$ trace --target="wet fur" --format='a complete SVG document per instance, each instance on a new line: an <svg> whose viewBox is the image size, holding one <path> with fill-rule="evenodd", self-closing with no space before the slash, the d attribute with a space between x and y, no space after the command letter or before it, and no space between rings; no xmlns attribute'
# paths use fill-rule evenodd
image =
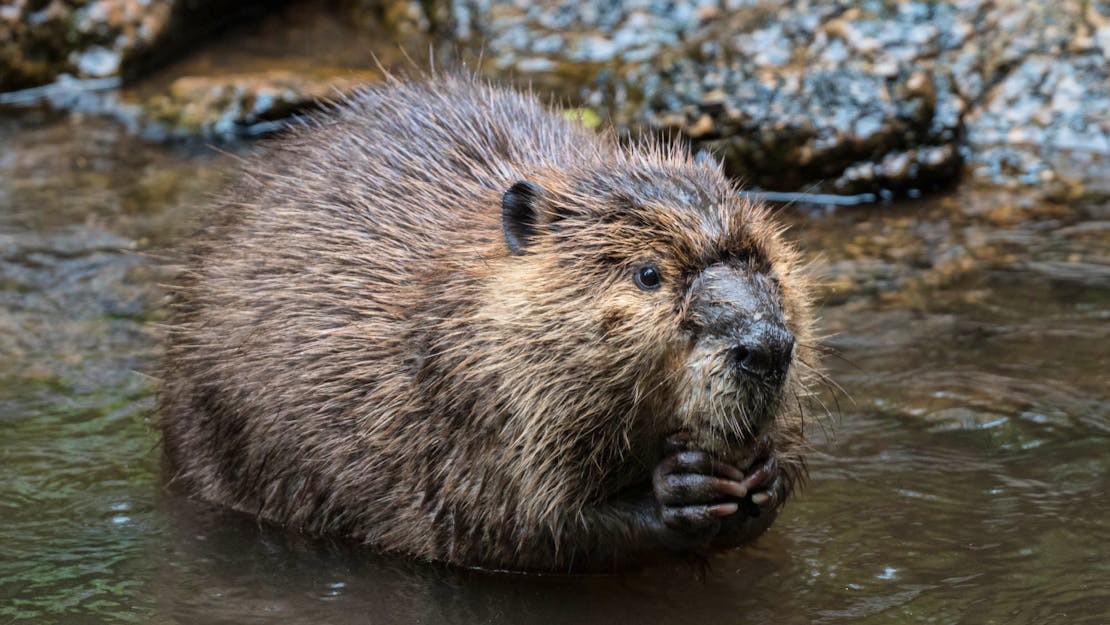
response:
<svg viewBox="0 0 1110 625"><path fill-rule="evenodd" d="M169 481L196 496L307 532L347 535L386 551L459 564L523 570L607 569L635 561L658 546L638 545L634 532L595 510L649 479L664 435L689 430L703 449L737 462L750 461L753 435L771 433L788 490L804 476L802 412L809 384L803 366L792 365L784 391L773 396L726 381L718 353L696 343L684 324L690 309L686 290L703 268L721 261L775 277L788 326L797 336L796 359L814 364L808 282L767 209L744 200L716 166L695 163L678 145L649 141L622 148L610 134L595 134L538 105L531 97L457 77L437 76L407 84L394 80L356 95L254 157L183 252L184 271L172 289L173 309L160 400ZM520 180L532 180L546 190L539 232L524 255L511 255L502 236L500 204L504 191ZM665 280L660 292L644 293L631 280L636 267L648 260L658 263Z"/></svg>

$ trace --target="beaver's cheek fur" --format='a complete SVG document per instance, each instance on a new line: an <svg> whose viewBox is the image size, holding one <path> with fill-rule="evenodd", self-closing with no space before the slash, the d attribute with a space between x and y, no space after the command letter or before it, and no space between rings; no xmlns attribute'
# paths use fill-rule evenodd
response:
<svg viewBox="0 0 1110 625"><path fill-rule="evenodd" d="M729 345L714 340L698 343L684 363L674 391L677 417L681 429L690 433L696 446L742 468L750 466L757 452L752 443L761 436L774 433L776 426L775 419L786 390L781 388L771 389L739 378L728 361Z"/></svg>

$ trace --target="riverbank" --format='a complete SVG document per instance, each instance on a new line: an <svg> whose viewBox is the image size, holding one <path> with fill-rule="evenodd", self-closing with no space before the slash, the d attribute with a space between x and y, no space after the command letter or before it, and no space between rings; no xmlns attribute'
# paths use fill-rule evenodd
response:
<svg viewBox="0 0 1110 625"><path fill-rule="evenodd" d="M1110 195L1110 5L1104 2L1027 3L1018 0L904 1L685 1L619 0L587 4L558 0L522 4L508 0L441 0L422 2L308 1L230 12L211 1L183 14L176 6L102 0L90 3L55 1L36 11L25 1L6 8L0 20L11 40L1 56L0 107L43 107L115 118L139 135L157 141L216 141L265 135L325 102L380 78L382 69L410 72L427 65L431 48L441 67L466 68L492 79L530 85L572 106L583 107L627 136L676 135L723 160L729 173L756 189L856 195L870 193L880 200L940 191L959 181L1058 199ZM37 56L55 59L31 73L25 59Z"/></svg>

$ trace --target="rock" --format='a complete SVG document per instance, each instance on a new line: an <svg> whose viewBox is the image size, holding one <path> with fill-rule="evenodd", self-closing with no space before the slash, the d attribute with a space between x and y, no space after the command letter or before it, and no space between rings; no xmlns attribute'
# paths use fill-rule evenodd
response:
<svg viewBox="0 0 1110 625"><path fill-rule="evenodd" d="M890 192L894 190L903 191L912 196L917 196L917 190L935 188L946 185L958 175L960 159L955 146L951 145L922 146L904 151L889 153L876 160L861 161L845 168L839 177L834 180L829 187L835 194L856 195L877 190Z"/></svg>
<svg viewBox="0 0 1110 625"><path fill-rule="evenodd" d="M9 91L47 84L63 73L82 80L132 74L153 59L184 42L191 42L196 33L208 30L242 8L242 3L220 2L215 0L36 0L8 0L0 10L0 91Z"/></svg>
<svg viewBox="0 0 1110 625"><path fill-rule="evenodd" d="M142 105L146 133L157 137L174 138L194 137L227 138L265 134L281 127L290 116L320 107L322 103L350 93L360 86L379 80L381 76L374 72L345 72L335 75L307 76L286 71L274 71L213 77L182 77L173 82L167 93L154 96Z"/></svg>
<svg viewBox="0 0 1110 625"><path fill-rule="evenodd" d="M1063 146L1099 155L1105 142L1105 67L1110 55L1110 9L1106 3L1075 0L1039 4L1020 0L962 0L940 3L923 0L788 0L606 0L584 4L567 0L442 0L448 6L455 40L482 50L489 68L553 90L602 112L625 133L679 134L690 140L694 150L708 150L723 160L729 172L748 183L772 189L819 189L836 193L874 191L914 193L955 180L965 157L975 178L995 184L1039 184L1059 178L1065 168L1082 170L1091 158L1056 158ZM1054 71L1026 67L1037 57L1061 57ZM1056 95L1038 92L1034 74L1046 78ZM1015 92L1029 92L1019 103ZM1031 150L1015 151L1023 141Z"/></svg>
<svg viewBox="0 0 1110 625"><path fill-rule="evenodd" d="M334 3L314 2L272 8L259 24L229 32L194 54L186 54L141 84L125 84L120 75L138 67L120 50L105 44L88 45L72 56L72 70L79 75L60 74L47 84L0 93L0 107L59 109L79 114L113 117L132 131L154 139L223 139L265 134L285 125L290 118L381 77L379 72L367 69L377 62L386 67L412 66L393 41L381 44L385 51L373 47L383 30L353 23L360 1L345 0L337 5L344 10L339 16L324 10ZM64 3L50 5L61 11L59 19L77 20L80 28L107 36L117 31L117 24L134 22L130 13L108 10L112 3L95 1L67 15ZM171 13L167 19L139 29L150 34L162 29L171 29L151 38L150 54L164 52L163 43L190 31ZM226 16L216 11L215 0L189 0L189 7L208 6L212 11L207 20L197 19L196 28L214 28ZM11 17L26 7L0 8L0 14ZM148 0L127 6L136 9L152 3ZM108 73L103 79L88 77Z"/></svg>
<svg viewBox="0 0 1110 625"><path fill-rule="evenodd" d="M721 83L703 81L703 65L679 61L671 66L670 81L644 102L630 122L651 132L666 133L677 131L692 139L695 149L707 149L724 160L728 173L760 186L772 188L797 188L821 179L835 180L846 168L863 161L879 162L889 154L918 146L942 144L954 136L958 128L937 121L933 89L915 91L908 75L888 78L852 69L785 69L755 79L742 71L721 70ZM904 188L925 183L916 177L917 170L906 168L901 174L873 179ZM722 103L704 97L703 86L711 86L728 94ZM954 149L939 167L951 170L957 156ZM715 136L697 132L699 126L708 127L712 118ZM932 86L933 76L921 78Z"/></svg>
<svg viewBox="0 0 1110 625"><path fill-rule="evenodd" d="M1085 54L1056 57L1037 55L1027 57L997 85L988 92L982 104L967 119L968 161L977 179L1003 186L1038 185L1050 186L1058 193L1070 194L1073 189L1090 184L1105 175L1106 168L1096 166L1096 161L1110 161L1110 82L1106 59L1101 52L1092 51Z"/></svg>
<svg viewBox="0 0 1110 625"><path fill-rule="evenodd" d="M682 41L718 14L720 3L716 0L600 0L589 2L574 0L542 0L534 3L517 0L442 0L448 17L442 34L456 43L482 53L487 69L501 75L515 76L563 95L580 99L601 72L618 72L627 64L639 65L649 64L663 53L681 46ZM587 99L585 105L611 108L612 102L597 98Z"/></svg>
<svg viewBox="0 0 1110 625"><path fill-rule="evenodd" d="M836 182L837 192L881 184L903 189L931 185L957 169L958 150L932 150L924 161L906 151L925 146L945 146L956 140L965 103L953 93L946 75L926 61L969 37L970 27L957 25L958 12L947 5L864 3L864 10L839 2L749 2L614 0L588 6L561 0L533 3L455 0L452 4L460 33L485 32L482 46L497 69L527 74L536 60L544 61L545 79L573 72L587 85L576 94L590 105L610 112L611 120L630 132L678 133L690 139L695 150L707 149L723 160L729 172L751 184L778 189L809 187L816 181ZM848 169L869 161L877 166L871 175L845 174ZM896 152L915 163L895 173ZM937 154L948 159L933 166Z"/></svg>
<svg viewBox="0 0 1110 625"><path fill-rule="evenodd" d="M443 0L341 0L340 7L351 16L355 24L365 29L377 29L383 26L396 35L404 37L414 35L427 35L450 29L452 21L450 3Z"/></svg>
<svg viewBox="0 0 1110 625"><path fill-rule="evenodd" d="M439 62L480 57L480 71L526 84L593 113L625 135L678 135L724 162L727 171L751 186L780 191L800 190L881 197L917 193L948 184L964 170L984 184L1043 190L1048 194L1110 193L1110 78L1110 4L1104 0L950 0L593 0L340 0L343 21L356 30L341 37L375 36L384 23L394 35L430 32L440 39L433 54ZM218 78L182 78L164 94L142 98L137 113L105 90L111 79L131 73L186 28L193 6L215 14L216 0L65 0L13 0L0 8L0 89L52 80L60 70L75 75L49 85L0 95L0 105L42 101L88 110L103 107L156 135L222 137L259 134L277 126L279 118L313 106L337 84L342 91L375 76L250 73ZM318 15L324 5L308 4L302 13ZM66 98L64 86L85 95Z"/></svg>
<svg viewBox="0 0 1110 625"><path fill-rule="evenodd" d="M772 16L754 19L752 10L741 10L704 29L693 39L698 51L665 63L651 92L628 116L630 123L653 132L678 132L693 139L695 149L708 148L723 157L729 173L759 187L779 189L815 188L832 193L911 192L943 185L959 172L960 152L954 148L967 104L954 90L948 71L935 61L943 51L959 46L968 36L969 26L950 4L809 2L800 1L775 10L765 5ZM720 138L704 139L691 136L688 119L710 113L722 130ZM704 95L709 89L726 92L723 102L707 101Z"/></svg>

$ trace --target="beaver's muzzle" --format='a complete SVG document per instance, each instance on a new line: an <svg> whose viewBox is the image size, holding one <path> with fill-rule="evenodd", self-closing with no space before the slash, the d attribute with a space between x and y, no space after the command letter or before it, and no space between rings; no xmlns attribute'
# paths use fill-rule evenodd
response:
<svg viewBox="0 0 1110 625"><path fill-rule="evenodd" d="M749 375L768 383L779 384L784 380L792 359L794 335L782 324L761 322L754 325L740 337L737 345L731 349L728 356L731 365L744 374Z"/></svg>
<svg viewBox="0 0 1110 625"><path fill-rule="evenodd" d="M691 298L687 322L693 325L700 338L713 340L727 346L726 357L730 366L737 374L765 384L777 386L783 382L793 358L794 336L785 323L778 290L767 275L760 273L748 273L738 268L723 264L717 264L705 269L692 285L690 292Z"/></svg>

